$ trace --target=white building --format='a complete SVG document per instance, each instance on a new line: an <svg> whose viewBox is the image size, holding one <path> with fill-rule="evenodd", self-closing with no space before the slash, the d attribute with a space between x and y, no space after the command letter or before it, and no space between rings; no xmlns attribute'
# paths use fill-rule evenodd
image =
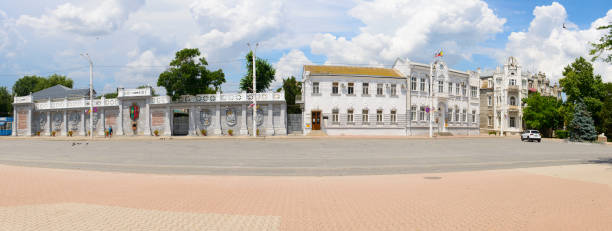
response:
<svg viewBox="0 0 612 231"><path fill-rule="evenodd" d="M509 57L503 67L503 69L499 67L492 75L481 77L481 112L482 110L480 127L482 133L495 132L498 134L516 134L525 129L523 125L523 108L522 99L527 98L530 92L538 92L544 96L553 96L561 99L561 90L557 85L551 86L549 81L543 73L533 74L522 71L522 67L514 57Z"/></svg>
<svg viewBox="0 0 612 231"><path fill-rule="evenodd" d="M429 135L430 121L435 134L478 135L479 91L479 72L463 72L449 69L441 59L431 64L421 64L398 58L392 68L357 67L345 66L327 66L305 65L303 73L303 90L302 94L304 134L323 132L329 135ZM429 83L433 74L433 86Z"/></svg>

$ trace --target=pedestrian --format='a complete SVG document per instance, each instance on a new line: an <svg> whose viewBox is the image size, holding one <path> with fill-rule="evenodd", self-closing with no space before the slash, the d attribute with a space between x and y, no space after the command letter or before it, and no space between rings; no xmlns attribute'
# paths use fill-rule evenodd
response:
<svg viewBox="0 0 612 231"><path fill-rule="evenodd" d="M109 126L109 138L112 138L112 135L113 131L112 126Z"/></svg>

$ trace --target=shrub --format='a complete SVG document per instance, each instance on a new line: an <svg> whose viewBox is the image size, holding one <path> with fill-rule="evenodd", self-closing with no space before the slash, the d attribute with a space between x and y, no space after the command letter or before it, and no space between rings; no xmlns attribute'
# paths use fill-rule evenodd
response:
<svg viewBox="0 0 612 231"><path fill-rule="evenodd" d="M569 132L566 130L556 130L555 133L556 137L560 139L565 139L569 137Z"/></svg>
<svg viewBox="0 0 612 231"><path fill-rule="evenodd" d="M73 131L71 130L69 131L68 132L68 136L72 137L73 133Z"/></svg>
<svg viewBox="0 0 612 231"><path fill-rule="evenodd" d="M228 130L228 135L233 136L233 130L231 129Z"/></svg>
<svg viewBox="0 0 612 231"><path fill-rule="evenodd" d="M36 136L40 136L41 132L39 130L37 133L36 131Z"/></svg>
<svg viewBox="0 0 612 231"><path fill-rule="evenodd" d="M205 129L201 129L201 132L202 136L207 136L207 130Z"/></svg>
<svg viewBox="0 0 612 231"><path fill-rule="evenodd" d="M56 136L56 131L52 131L51 136Z"/></svg>
<svg viewBox="0 0 612 231"><path fill-rule="evenodd" d="M155 136L159 136L159 130L155 129L157 130L154 130L154 134Z"/></svg>
<svg viewBox="0 0 612 231"><path fill-rule="evenodd" d="M491 135L496 135L497 134L496 131L489 131L488 134Z"/></svg>
<svg viewBox="0 0 612 231"><path fill-rule="evenodd" d="M256 129L256 136L259 136L260 134L260 130L258 129Z"/></svg>

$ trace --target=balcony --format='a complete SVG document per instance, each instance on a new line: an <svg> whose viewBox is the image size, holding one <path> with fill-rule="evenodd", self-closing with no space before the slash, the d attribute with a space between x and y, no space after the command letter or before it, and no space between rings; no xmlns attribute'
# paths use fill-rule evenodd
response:
<svg viewBox="0 0 612 231"><path fill-rule="evenodd" d="M508 87L508 91L511 92L518 92L519 90L519 86L517 85L509 85Z"/></svg>
<svg viewBox="0 0 612 231"><path fill-rule="evenodd" d="M516 105L509 105L508 108L509 111L519 111L520 109L520 107Z"/></svg>

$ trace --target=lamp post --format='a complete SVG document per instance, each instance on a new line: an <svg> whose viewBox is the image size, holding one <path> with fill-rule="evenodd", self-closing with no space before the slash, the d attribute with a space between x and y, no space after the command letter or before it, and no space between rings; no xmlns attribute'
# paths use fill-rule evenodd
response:
<svg viewBox="0 0 612 231"><path fill-rule="evenodd" d="M89 129L90 131L90 138L93 139L93 92L93 63L90 57L86 52L85 54L81 54L81 56L85 57L88 61L89 63L90 75L89 96L90 94L90 112L89 110L90 116L90 121L89 119L90 125Z"/></svg>
<svg viewBox="0 0 612 231"><path fill-rule="evenodd" d="M257 137L257 120L256 116L257 116L256 91L256 50L259 44L260 43L255 43L254 48L251 48L251 43L246 43L253 52L252 58L252 62L253 70L252 69L253 77L253 85L252 89L253 95L253 131L252 133L253 137Z"/></svg>

